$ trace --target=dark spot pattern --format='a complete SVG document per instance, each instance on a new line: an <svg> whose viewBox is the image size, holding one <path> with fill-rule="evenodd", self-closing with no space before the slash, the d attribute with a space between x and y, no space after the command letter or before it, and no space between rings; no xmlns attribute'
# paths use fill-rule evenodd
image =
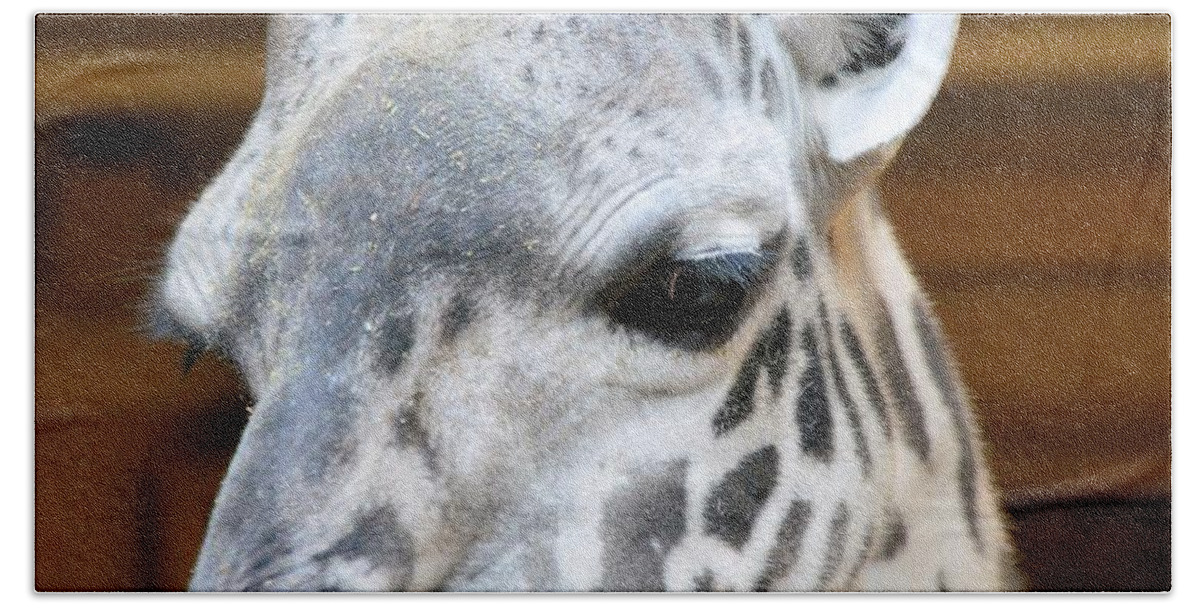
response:
<svg viewBox="0 0 1200 608"><path fill-rule="evenodd" d="M391 421L395 445L402 449L415 449L420 453L425 466L431 471L436 471L436 462L435 455L430 443L429 436L420 418L419 411L419 405L423 399L423 394L418 391L414 397L414 403L398 412L393 417Z"/></svg>
<svg viewBox="0 0 1200 608"><path fill-rule="evenodd" d="M390 316L384 321L379 329L377 362L381 370L388 375L393 375L403 363L414 344L414 326L412 316L407 314L395 316Z"/></svg>
<svg viewBox="0 0 1200 608"><path fill-rule="evenodd" d="M889 512L886 517L885 527L883 535L882 544L879 551L879 558L885 560L890 560L895 558L907 543L907 527L897 512Z"/></svg>
<svg viewBox="0 0 1200 608"><path fill-rule="evenodd" d="M661 473L638 476L628 487L613 498L603 519L604 545L602 589L610 591L654 591L664 589L663 566L666 555L679 541L685 532L686 518L686 496L685 481L687 462L681 460L672 462Z"/></svg>
<svg viewBox="0 0 1200 608"><path fill-rule="evenodd" d="M744 421L754 410L754 394L761 372L765 367L774 398L778 399L781 391L783 378L788 366L792 328L791 318L787 310L783 310L776 317L770 328L759 336L738 373L733 385L713 420L714 432L717 437L723 436Z"/></svg>
<svg viewBox="0 0 1200 608"><path fill-rule="evenodd" d="M776 118L781 114L782 108L781 92L779 84L779 78L774 65L770 60L765 60L758 73L761 90L761 94L764 104L764 113L769 118Z"/></svg>
<svg viewBox="0 0 1200 608"><path fill-rule="evenodd" d="M804 281L810 278L813 270L811 256L807 243L804 239L799 239L792 252L792 269L795 277L799 280Z"/></svg>
<svg viewBox="0 0 1200 608"><path fill-rule="evenodd" d="M414 555L412 538L401 526L394 510L390 507L378 507L356 516L352 530L333 544L330 548L315 555L314 560L321 561L339 559L348 561L365 560L370 564L372 570L379 567L399 569L401 575L393 582L398 590L406 587L411 577Z"/></svg>
<svg viewBox="0 0 1200 608"><path fill-rule="evenodd" d="M755 520L778 482L778 449L772 445L760 449L744 457L735 468L726 473L707 499L704 512L705 532L721 539L740 550L749 539Z"/></svg>
<svg viewBox="0 0 1200 608"><path fill-rule="evenodd" d="M830 525L823 568L819 584L819 588L826 588L842 564L844 557L847 540L847 531L849 520L849 512L844 502L839 502Z"/></svg>
<svg viewBox="0 0 1200 608"><path fill-rule="evenodd" d="M459 294L453 297L443 319L441 337L442 343L449 343L455 340L473 319L474 313L471 303L465 295Z"/></svg>
<svg viewBox="0 0 1200 608"><path fill-rule="evenodd" d="M734 21L738 18L733 15L716 15L713 22L715 34L718 46L723 49L727 49L732 46L734 35L733 31Z"/></svg>
<svg viewBox="0 0 1200 608"><path fill-rule="evenodd" d="M882 426L885 438L890 440L892 436L892 427L891 420L881 388L868 360L862 344L855 331L844 319L839 323L841 337L852 364L861 380L866 392L868 402L875 412L877 418Z"/></svg>
<svg viewBox="0 0 1200 608"><path fill-rule="evenodd" d="M333 447L330 466L339 469L345 469L351 465L358 455L359 439L352 434L347 433L342 435Z"/></svg>
<svg viewBox="0 0 1200 608"><path fill-rule="evenodd" d="M756 591L768 591L791 570L797 559L803 538L811 517L812 510L811 503L798 500L791 503L777 533L775 542L767 556L765 569L756 584Z"/></svg>
<svg viewBox="0 0 1200 608"><path fill-rule="evenodd" d="M839 354L831 330L827 310L822 302L819 314L827 344L829 360L835 388L851 427L852 434L855 444L855 454L861 464L864 475L870 476L872 465L871 457L857 405L852 398L842 371Z"/></svg>
<svg viewBox="0 0 1200 608"><path fill-rule="evenodd" d="M922 405L918 398L901 351L890 315L885 310L877 316L875 325L877 329L876 348L880 356L885 380L893 398L906 442L914 449L923 462L929 461L930 441L926 427Z"/></svg>
<svg viewBox="0 0 1200 608"><path fill-rule="evenodd" d="M867 521L867 531L854 562L848 574L847 579L852 584L858 577L862 569L870 560L873 543L873 539L875 532L875 523Z"/></svg>
<svg viewBox="0 0 1200 608"><path fill-rule="evenodd" d="M707 58L697 55L694 59L699 80L704 83L713 97L720 100L724 95L723 81L716 68Z"/></svg>
<svg viewBox="0 0 1200 608"><path fill-rule="evenodd" d="M801 389L795 409L796 422L800 432L800 444L803 451L826 462L830 460L833 449L833 422L826 390L825 378L815 331L810 323L803 331L801 343L807 357L807 363L800 380Z"/></svg>
<svg viewBox="0 0 1200 608"><path fill-rule="evenodd" d="M784 309L776 318L771 327L765 349L765 355L762 360L761 366L766 368L768 375L768 381L771 387L773 396L777 399L782 391L782 383L790 363L792 324L790 314Z"/></svg>
<svg viewBox="0 0 1200 608"><path fill-rule="evenodd" d="M735 29L739 66L739 87L745 99L750 100L753 94L752 85L756 73L753 66L753 53L747 29L744 23L739 18Z"/></svg>
<svg viewBox="0 0 1200 608"><path fill-rule="evenodd" d="M703 573L693 578L693 590L699 592L709 592L714 591L714 575L712 571L707 568Z"/></svg>
<svg viewBox="0 0 1200 608"><path fill-rule="evenodd" d="M977 494L976 463L969 427L967 406L957 385L954 373L944 347L944 339L935 321L921 301L913 303L913 310L921 343L928 363L945 404L950 410L954 422L955 434L959 449L958 475L959 487L964 510L970 533L977 544L981 543L978 508L976 498Z"/></svg>
<svg viewBox="0 0 1200 608"><path fill-rule="evenodd" d="M254 546L253 552L248 556L247 565L243 571L246 582L242 587L245 591L268 590L270 583L277 575L287 571L286 565L294 549L286 534L280 526L272 526L265 529Z"/></svg>

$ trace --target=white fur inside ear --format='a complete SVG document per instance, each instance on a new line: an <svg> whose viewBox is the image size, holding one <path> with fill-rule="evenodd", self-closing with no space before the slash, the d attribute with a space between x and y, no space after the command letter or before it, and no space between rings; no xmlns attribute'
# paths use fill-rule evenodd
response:
<svg viewBox="0 0 1200 608"><path fill-rule="evenodd" d="M906 42L900 54L887 66L878 70L869 70L858 76L841 78L831 88L818 88L815 97L816 120L825 138L828 156L836 162L846 162L903 136L921 120L937 93L949 64L958 25L958 15L936 14L915 14L908 17Z"/></svg>

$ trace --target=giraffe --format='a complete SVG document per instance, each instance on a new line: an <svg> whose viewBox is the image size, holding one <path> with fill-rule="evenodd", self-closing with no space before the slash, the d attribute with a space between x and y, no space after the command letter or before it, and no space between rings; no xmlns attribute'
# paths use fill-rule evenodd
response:
<svg viewBox="0 0 1200 608"><path fill-rule="evenodd" d="M194 590L996 590L1013 585L1010 544L969 406L933 315L894 238L872 184L933 100L949 62L957 25L954 15L901 15L288 15L269 26L265 98L239 150L193 206L169 250L157 297L162 331L235 362L257 401L218 496L191 585Z"/></svg>

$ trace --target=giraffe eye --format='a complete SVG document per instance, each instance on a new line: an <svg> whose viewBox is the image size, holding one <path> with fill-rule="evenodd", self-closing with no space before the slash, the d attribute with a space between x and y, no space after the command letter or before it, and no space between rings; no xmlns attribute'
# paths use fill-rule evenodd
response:
<svg viewBox="0 0 1200 608"><path fill-rule="evenodd" d="M601 294L601 306L609 317L617 324L639 332L671 346L690 349L704 349L718 346L730 338L739 326L769 263L768 255L754 251L685 259L665 258L654 263L631 280L610 287Z"/></svg>

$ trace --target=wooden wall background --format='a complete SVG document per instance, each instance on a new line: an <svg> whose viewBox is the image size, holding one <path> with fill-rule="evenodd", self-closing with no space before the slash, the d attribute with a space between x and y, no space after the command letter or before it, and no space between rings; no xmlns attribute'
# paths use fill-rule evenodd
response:
<svg viewBox="0 0 1200 608"><path fill-rule="evenodd" d="M901 240L936 304L977 405L1030 584L1033 589L1165 589L1170 587L1170 198L1171 122L1170 19L1164 15L976 16L964 17L957 52L943 91L926 120L909 139L882 187ZM182 589L198 549L210 504L245 419L246 397L233 370L208 357L184 378L179 345L151 343L140 334L141 305L173 226L236 145L261 96L264 20L261 16L41 16L36 19L35 587L40 590Z"/></svg>

